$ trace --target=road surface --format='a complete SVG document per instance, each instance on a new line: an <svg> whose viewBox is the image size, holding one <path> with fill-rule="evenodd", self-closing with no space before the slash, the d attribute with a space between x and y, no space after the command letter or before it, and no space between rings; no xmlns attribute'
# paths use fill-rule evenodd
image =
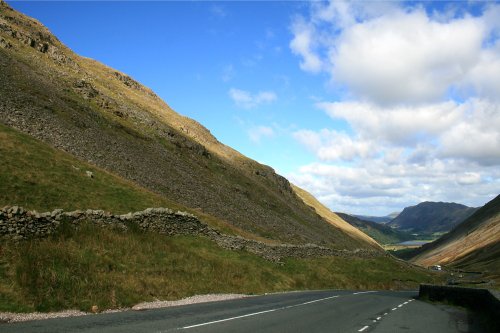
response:
<svg viewBox="0 0 500 333"><path fill-rule="evenodd" d="M350 332L397 332L450 333L474 331L469 329L467 316L464 311L451 307L426 303L415 299L417 292L399 291L367 291L363 292L345 291L310 291L274 294L220 302L205 303L143 311L133 311L68 318L53 319L0 325L0 332L121 332L150 332L154 333L173 332L197 333L220 332L337 332L341 333Z"/></svg>

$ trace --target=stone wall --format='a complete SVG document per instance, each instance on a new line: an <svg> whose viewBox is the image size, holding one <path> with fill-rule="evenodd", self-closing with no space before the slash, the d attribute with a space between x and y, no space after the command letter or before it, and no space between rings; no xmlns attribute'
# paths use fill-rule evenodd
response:
<svg viewBox="0 0 500 333"><path fill-rule="evenodd" d="M362 249L351 251L333 249L319 246L314 244L300 245L283 244L273 245L236 236L225 235L203 223L194 215L183 212L175 212L167 208L149 208L143 211L121 215L114 215L101 210L92 210L65 212L61 209L57 209L51 212L39 213L35 211L28 211L16 206L0 209L0 239L8 239L16 241L20 241L37 238L44 238L54 233L63 222L76 228L83 222L90 222L102 227L113 227L124 231L128 230L131 224L135 224L139 229L169 235L185 235L204 236L214 241L222 248L232 250L243 250L253 253L271 261L278 262L287 257L302 258L332 256L368 258L383 256L381 252Z"/></svg>

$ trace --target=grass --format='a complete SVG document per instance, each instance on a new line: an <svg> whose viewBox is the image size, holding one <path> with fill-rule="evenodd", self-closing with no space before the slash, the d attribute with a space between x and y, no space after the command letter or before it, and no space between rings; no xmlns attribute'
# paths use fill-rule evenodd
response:
<svg viewBox="0 0 500 333"><path fill-rule="evenodd" d="M0 124L0 156L9 156L0 160L0 205L19 205L29 209L45 211L61 208L66 210L87 209L101 209L117 213L141 210L148 207L171 206L171 202L126 180L122 179L94 166L83 162L4 125ZM87 176L86 171L93 172L93 179Z"/></svg>
<svg viewBox="0 0 500 333"><path fill-rule="evenodd" d="M256 294L279 291L307 289L388 289L413 288L423 282L435 282L435 275L389 258L361 259L331 257L312 259L287 259L283 265L272 263L244 251L230 251L221 249L214 243L204 238L183 236L172 237L134 230L123 232L116 230L98 228L90 224L85 224L77 231L71 228L61 228L58 234L46 239L16 243L8 242L0 243L0 311L48 311L75 308L88 311L92 305L98 305L99 309L126 307L148 300L173 300L197 294L216 293L235 293Z"/></svg>
<svg viewBox="0 0 500 333"><path fill-rule="evenodd" d="M238 235L252 239L265 240L232 225L228 222L214 217L199 210L186 207L141 187L134 183L117 176L102 169L82 161L16 130L0 123L0 155L9 158L0 158L0 207L8 205L18 205L30 210L36 210L41 212L50 211L59 208L68 211L80 209L100 209L114 213L126 213L132 211L138 211L151 207L166 207L176 210L187 211L198 216L205 223L227 234ZM87 177L86 171L93 172L93 178Z"/></svg>

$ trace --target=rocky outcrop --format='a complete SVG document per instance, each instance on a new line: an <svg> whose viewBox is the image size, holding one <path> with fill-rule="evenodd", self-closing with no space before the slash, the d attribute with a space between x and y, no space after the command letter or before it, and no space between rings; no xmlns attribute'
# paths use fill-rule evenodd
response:
<svg viewBox="0 0 500 333"><path fill-rule="evenodd" d="M19 41L23 44L28 46L42 53L45 53L57 63L69 65L72 67L77 67L75 62L61 51L62 46L56 37L55 37L44 27L37 21L33 19L27 20L20 20L15 15L11 15L8 13L14 11L2 1L0 7L3 11L3 17L0 17L0 32L1 32L15 40ZM13 47L11 43L3 39L0 45L5 48L9 48ZM22 27L20 29L16 27Z"/></svg>
<svg viewBox="0 0 500 333"><path fill-rule="evenodd" d="M190 235L207 237L215 242L222 248L232 250L245 250L271 261L278 262L285 258L306 258L331 256L369 258L385 255L378 251L360 249L351 251L345 250L337 250L319 246L314 244L298 245L282 244L272 245L236 236L225 235L203 223L194 215L184 212L175 212L167 208L149 208L143 211L121 215L116 215L100 210L92 210L65 212L61 209L57 209L51 212L39 213L35 211L29 211L17 206L3 208L0 212L0 239L17 241L21 241L38 238L44 238L56 233L62 224L77 228L84 222L92 223L104 228L113 228L118 231L126 232L133 226L145 231L155 232L168 235Z"/></svg>

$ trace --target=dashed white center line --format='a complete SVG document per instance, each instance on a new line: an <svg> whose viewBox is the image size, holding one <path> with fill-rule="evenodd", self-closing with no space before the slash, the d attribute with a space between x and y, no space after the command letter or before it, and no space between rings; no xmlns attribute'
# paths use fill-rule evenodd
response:
<svg viewBox="0 0 500 333"><path fill-rule="evenodd" d="M188 329L203 326L219 323L237 319L254 316L271 312L292 308L309 304L339 297L338 295L334 296L333 296L315 300L293 305L272 309L264 311L257 312L244 315L217 320L188 326L182 327L182 329Z"/></svg>
<svg viewBox="0 0 500 333"><path fill-rule="evenodd" d="M408 304L408 303L413 301L415 299L411 299L407 301L398 305L394 308L392 308L392 311L394 311L403 306ZM382 319L382 316L386 316L388 315L388 312L386 312L381 316L380 316L375 319L372 320L373 323L376 323ZM358 332L362 332L369 328L369 326L368 325L358 330ZM368 293L366 292L358 292L361 293ZM357 294L359 293L355 293L353 294Z"/></svg>
<svg viewBox="0 0 500 333"><path fill-rule="evenodd" d="M362 292L356 292L352 294L355 295L369 293L373 293L377 291L364 291Z"/></svg>

